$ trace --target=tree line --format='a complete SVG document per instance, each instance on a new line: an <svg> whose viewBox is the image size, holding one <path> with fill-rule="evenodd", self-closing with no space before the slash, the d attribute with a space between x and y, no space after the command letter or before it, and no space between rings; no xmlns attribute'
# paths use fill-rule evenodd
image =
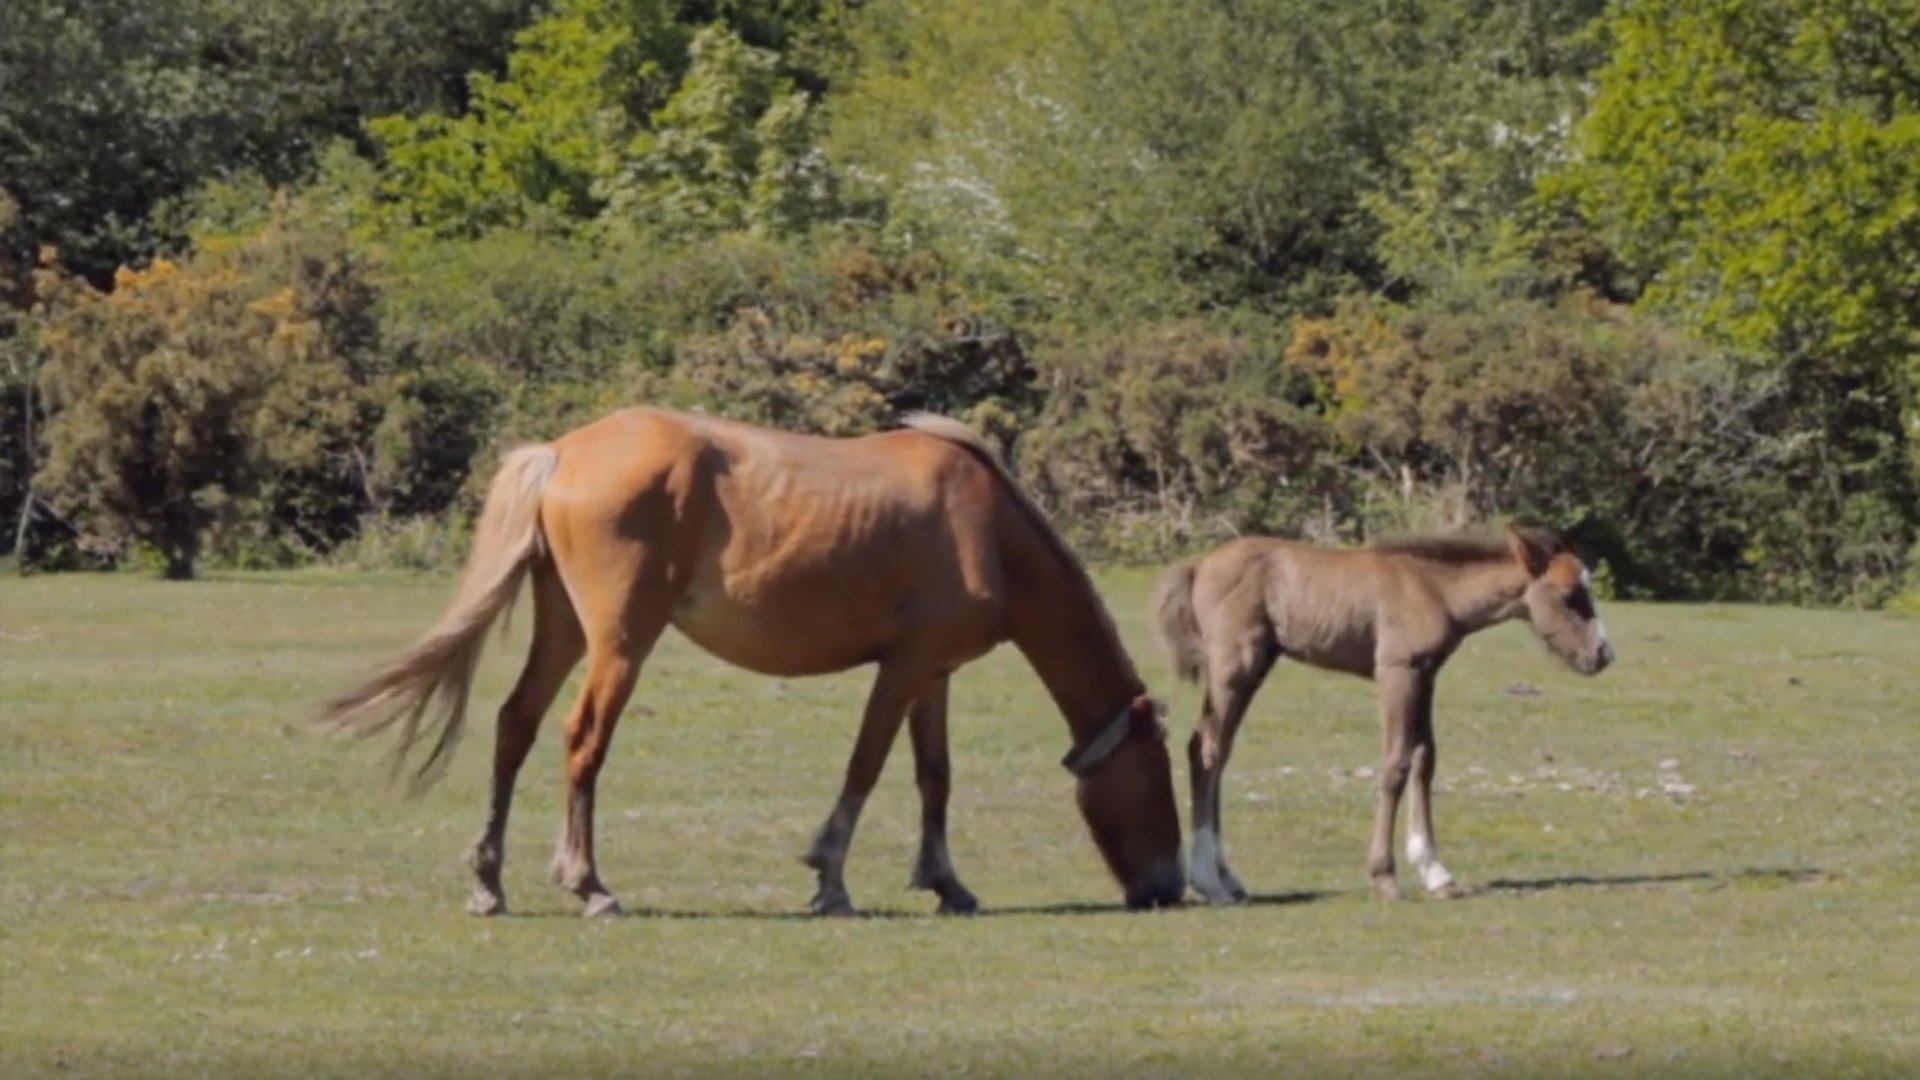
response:
<svg viewBox="0 0 1920 1080"><path fill-rule="evenodd" d="M1884 603L1920 580L1920 0L976 0L392 0L18 0L0 7L0 542L21 566L279 566L315 560L433 566L457 556L479 482L497 451L628 403L655 402L836 435L875 430L910 409L943 410L985 430L1079 546L1094 557L1160 559L1240 531L1343 540L1520 515L1562 527L1595 560L1610 595Z"/></svg>

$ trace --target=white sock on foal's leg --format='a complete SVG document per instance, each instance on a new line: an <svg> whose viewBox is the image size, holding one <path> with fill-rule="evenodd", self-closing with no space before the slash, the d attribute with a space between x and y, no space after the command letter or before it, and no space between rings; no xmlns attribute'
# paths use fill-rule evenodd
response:
<svg viewBox="0 0 1920 1080"><path fill-rule="evenodd" d="M1437 892L1453 884L1452 874L1438 860L1436 850L1426 835L1419 832L1409 832L1406 849L1408 860L1413 864L1425 888L1430 892Z"/></svg>
<svg viewBox="0 0 1920 1080"><path fill-rule="evenodd" d="M1190 882L1195 889L1210 901L1217 902L1231 898L1232 894L1227 884L1220 876L1220 848L1214 828L1203 826L1195 831L1190 861Z"/></svg>

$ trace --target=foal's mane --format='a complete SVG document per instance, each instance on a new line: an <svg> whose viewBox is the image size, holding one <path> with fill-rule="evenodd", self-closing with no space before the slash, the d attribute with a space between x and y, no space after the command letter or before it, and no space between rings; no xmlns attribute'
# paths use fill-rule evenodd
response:
<svg viewBox="0 0 1920 1080"><path fill-rule="evenodd" d="M991 447L979 433L963 422L939 414L920 412L905 416L901 422L906 428L962 446L993 471L1004 489L1046 547L1063 568L1069 579L1083 589L1129 675L1139 681L1132 659L1126 650L1110 613L1077 555L1068 547L1048 520L1014 479Z"/></svg>
<svg viewBox="0 0 1920 1080"><path fill-rule="evenodd" d="M1381 553L1401 554L1451 565L1459 565L1512 558L1506 540L1496 537L1449 535L1417 535L1382 539L1366 545L1370 549Z"/></svg>

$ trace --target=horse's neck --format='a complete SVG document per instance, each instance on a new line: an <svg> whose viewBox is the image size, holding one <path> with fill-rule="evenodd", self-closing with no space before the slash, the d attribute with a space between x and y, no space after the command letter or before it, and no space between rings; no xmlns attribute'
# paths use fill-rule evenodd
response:
<svg viewBox="0 0 1920 1080"><path fill-rule="evenodd" d="M1078 739L1097 728L1146 690L1098 596L1077 567L1058 565L1058 559L1050 558L1021 575L1010 591L1012 641L1032 665Z"/></svg>
<svg viewBox="0 0 1920 1080"><path fill-rule="evenodd" d="M1446 566L1442 571L1441 592L1451 617L1468 634L1516 617L1524 611L1523 597L1528 581L1525 571L1510 559Z"/></svg>

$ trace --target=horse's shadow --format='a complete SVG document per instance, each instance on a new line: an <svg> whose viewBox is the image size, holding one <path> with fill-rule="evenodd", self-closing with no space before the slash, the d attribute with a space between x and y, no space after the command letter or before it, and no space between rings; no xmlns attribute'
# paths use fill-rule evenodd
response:
<svg viewBox="0 0 1920 1080"><path fill-rule="evenodd" d="M965 916L940 916L931 911L900 908L876 908L838 917L854 921L877 920L930 921L938 919L984 919L1014 916L1105 916L1176 915L1207 908L1205 903L1184 902L1154 911L1137 911L1117 902L1072 901L1055 903L987 907ZM621 918L640 919L707 921L820 921L828 918L800 910L725 909L695 909L643 906L626 908ZM1301 890L1252 895L1242 906L1289 906L1324 900L1340 894L1335 890ZM560 911L510 912L507 917L517 919L579 919L576 913Z"/></svg>
<svg viewBox="0 0 1920 1080"><path fill-rule="evenodd" d="M1817 867L1752 867L1728 872L1702 870L1616 875L1569 874L1529 879L1498 878L1469 889L1461 899L1469 900L1507 894L1527 894L1576 889L1638 888L1706 884L1719 888L1743 882L1814 883L1830 876ZM940 916L928 910L886 907L865 910L843 917L854 921L871 920L931 921L942 918L979 919L1020 916L1058 917L1103 916L1134 916L1154 913L1137 911L1116 902L1071 901L1054 903L988 907L966 916ZM644 906L627 908L622 918L651 920L802 922L823 919L805 910L707 909ZM1369 891L1360 889L1316 889L1255 894L1233 907L1291 907ZM513 919L579 919L575 912L545 910L510 913ZM1167 916L1208 909L1204 902L1186 901L1158 911Z"/></svg>

